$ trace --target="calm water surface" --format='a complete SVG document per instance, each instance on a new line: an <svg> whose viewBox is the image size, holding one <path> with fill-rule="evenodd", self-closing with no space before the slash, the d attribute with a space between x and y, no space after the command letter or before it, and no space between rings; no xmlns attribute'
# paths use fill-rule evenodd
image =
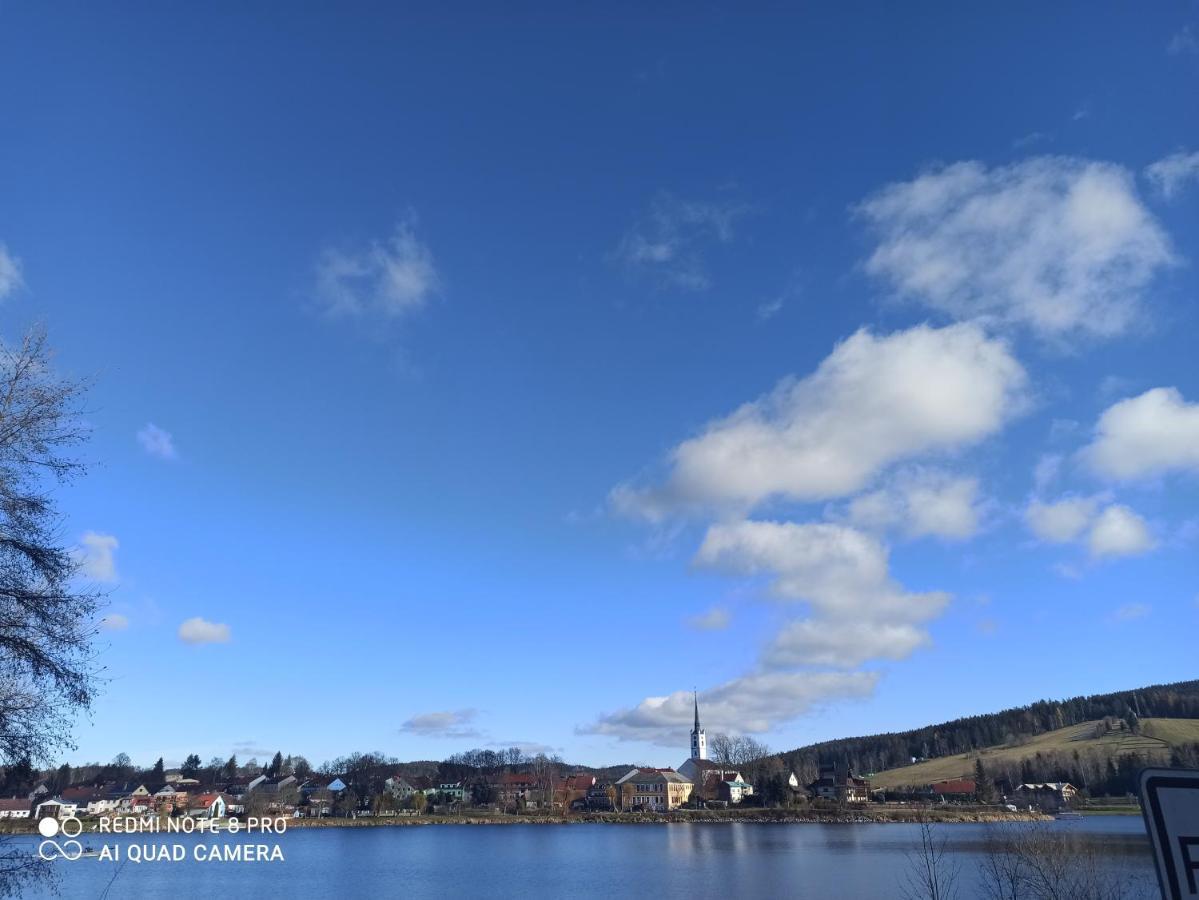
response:
<svg viewBox="0 0 1199 900"><path fill-rule="evenodd" d="M56 862L61 898L113 897L236 898L479 897L483 898L651 896L655 898L738 897L855 898L881 900L897 897L917 832L914 826L890 824L744 824L447 826L298 829L277 837L159 835L91 837L92 846L142 844L184 844L186 861L126 863L118 870L112 862L89 859ZM1097 847L1120 872L1137 872L1147 886L1154 885L1148 846L1140 817L1091 817L1080 821L1052 823L1055 830L1068 831ZM191 857L194 844L260 842L279 843L286 860L272 863L198 862ZM966 824L939 826L962 866L963 897L970 897L988 826Z"/></svg>

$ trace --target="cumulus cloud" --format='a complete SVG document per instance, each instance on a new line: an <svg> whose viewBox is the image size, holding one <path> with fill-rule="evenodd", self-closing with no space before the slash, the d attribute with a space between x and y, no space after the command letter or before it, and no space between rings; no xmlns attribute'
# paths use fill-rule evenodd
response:
<svg viewBox="0 0 1199 900"><path fill-rule="evenodd" d="M229 642L231 638L231 628L226 624L211 622L201 617L195 617L185 620L178 628L178 638L185 643L193 645L198 645Z"/></svg>
<svg viewBox="0 0 1199 900"><path fill-rule="evenodd" d="M914 469L898 473L886 486L854 498L849 504L846 516L849 522L858 527L870 530L898 530L909 537L936 536L951 539L964 539L976 534L979 524L979 486L977 478L958 476L942 471L925 469Z"/></svg>
<svg viewBox="0 0 1199 900"><path fill-rule="evenodd" d="M702 290L710 287L710 278L703 257L706 248L715 244L728 243L733 239L736 220L749 210L743 205L684 201L664 193L656 197L645 214L625 233L613 256L630 270L650 276L665 286L688 290Z"/></svg>
<svg viewBox="0 0 1199 900"><path fill-rule="evenodd" d="M712 507L749 509L772 497L811 501L845 496L864 488L877 473L894 462L930 452L954 450L975 443L999 430L1024 404L1027 377L1003 341L987 337L975 324L958 324L938 329L923 325L882 337L862 329L836 347L811 376L783 380L771 393L706 426L699 435L678 445L670 454L669 480L659 488L639 489L626 484L613 490L610 500L617 511L658 521L672 514Z"/></svg>
<svg viewBox="0 0 1199 900"><path fill-rule="evenodd" d="M137 432L137 439L147 454L166 460L178 458L172 435L168 432L151 423L147 423L144 427Z"/></svg>
<svg viewBox="0 0 1199 900"><path fill-rule="evenodd" d="M1166 200L1174 199L1188 184L1199 180L1199 152L1176 152L1146 167L1145 176Z"/></svg>
<svg viewBox="0 0 1199 900"><path fill-rule="evenodd" d="M80 546L74 554L82 575L95 581L107 583L114 583L119 579L115 557L119 542L116 536L89 531L81 537Z"/></svg>
<svg viewBox="0 0 1199 900"><path fill-rule="evenodd" d="M1062 339L1083 333L1102 338L1122 333L1136 320L1144 290L1157 272L1175 260L1168 238L1139 199L1131 172L1114 164L1062 157L1038 157L1012 165L990 169L978 162L963 162L930 170L911 181L888 185L859 205L858 211L875 229L880 242L866 263L867 271L891 284L900 296L961 319L981 318L1026 327L1043 336Z"/></svg>
<svg viewBox="0 0 1199 900"><path fill-rule="evenodd" d="M2 300L23 286L22 266L19 259L10 253L4 243L0 242L0 300Z"/></svg>
<svg viewBox="0 0 1199 900"><path fill-rule="evenodd" d="M1118 480L1130 480L1177 471L1199 471L1199 404L1187 402L1175 387L1158 387L1114 404L1102 413L1096 426L1094 440L1083 452L1083 457L1097 474Z"/></svg>
<svg viewBox="0 0 1199 900"><path fill-rule="evenodd" d="M1076 540L1094 523L1102 497L1067 497L1058 501L1049 503L1038 500L1031 501L1025 512L1025 520L1031 531L1042 540L1053 543L1068 543Z"/></svg>
<svg viewBox="0 0 1199 900"><path fill-rule="evenodd" d="M813 665L850 668L872 659L904 660L917 650L931 644L931 638L925 630L909 624L893 624L870 622L833 622L809 619L791 622L780 632L766 649L763 658L764 665L774 668L790 668Z"/></svg>
<svg viewBox="0 0 1199 900"><path fill-rule="evenodd" d="M421 309L440 288L440 280L430 248L417 237L413 216L399 223L388 239L357 247L328 247L320 254L316 269L316 296L323 310L331 316L350 317L374 316L383 319L399 318Z"/></svg>
<svg viewBox="0 0 1199 900"><path fill-rule="evenodd" d="M117 613L110 613L102 618L99 623L99 627L103 630L118 631L127 629L129 625L129 620L125 615Z"/></svg>
<svg viewBox="0 0 1199 900"><path fill-rule="evenodd" d="M455 739L474 739L482 736L481 732L471 725L477 717L477 709L461 709L454 711L437 711L416 715L404 722L400 727L401 732L423 737Z"/></svg>
<svg viewBox="0 0 1199 900"><path fill-rule="evenodd" d="M695 558L696 565L733 574L770 577L770 593L780 600L806 602L828 619L919 622L939 614L950 598L943 592L908 593L890 577L887 548L877 539L853 528L831 523L789 523L762 521L743 521L711 525Z"/></svg>
<svg viewBox="0 0 1199 900"><path fill-rule="evenodd" d="M699 700L705 727L709 732L742 733L761 733L797 717L822 704L843 699L867 697L873 693L879 676L877 672L771 672L746 675L700 693ZM647 741L664 746L684 746L693 718L692 695L689 691L678 691L667 696L648 697L635 706L601 716L593 724L579 729L581 733L608 735L621 740Z"/></svg>
<svg viewBox="0 0 1199 900"><path fill-rule="evenodd" d="M726 609L719 607L712 607L703 614L690 618L687 623L692 629L703 631L718 631L727 629L731 619L730 613Z"/></svg>
<svg viewBox="0 0 1199 900"><path fill-rule="evenodd" d="M1104 558L1138 555L1153 549L1155 542L1144 519L1128 507L1120 505L1110 505L1102 511L1091 528L1088 539L1088 546L1093 557Z"/></svg>
<svg viewBox="0 0 1199 900"><path fill-rule="evenodd" d="M1142 554L1154 548L1156 544L1144 519L1127 506L1107 503L1103 495L1089 497L1069 496L1054 502L1032 500L1025 511L1026 523L1035 536L1046 542L1062 544L1085 540L1092 557L1098 559Z"/></svg>

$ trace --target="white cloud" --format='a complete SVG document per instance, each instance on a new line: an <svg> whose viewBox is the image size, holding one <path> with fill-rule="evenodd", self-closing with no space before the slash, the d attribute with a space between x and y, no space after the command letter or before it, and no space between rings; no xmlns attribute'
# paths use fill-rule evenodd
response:
<svg viewBox="0 0 1199 900"><path fill-rule="evenodd" d="M124 615L117 613L110 613L102 618L99 623L99 627L103 630L118 631L127 629L129 625L129 619Z"/></svg>
<svg viewBox="0 0 1199 900"><path fill-rule="evenodd" d="M367 246L352 248L326 248L319 257L316 269L316 295L324 311L333 316L373 316L389 320L404 316L423 308L430 297L440 289L440 280L431 250L416 235L414 217L409 217L398 224L390 238L384 241L371 241Z"/></svg>
<svg viewBox="0 0 1199 900"><path fill-rule="evenodd" d="M1184 189L1191 182L1199 181L1199 152L1176 152L1146 167L1145 175L1164 198L1168 200L1172 199Z"/></svg>
<svg viewBox="0 0 1199 900"><path fill-rule="evenodd" d="M232 748L233 755L245 758L247 761L251 758L271 758L276 751L262 745L258 741L251 739L247 739L234 744Z"/></svg>
<svg viewBox="0 0 1199 900"><path fill-rule="evenodd" d="M80 547L75 553L75 557L80 567L80 572L86 577L98 582L115 583L119 578L116 566L115 554L120 545L116 536L89 531L84 533L80 541Z"/></svg>
<svg viewBox="0 0 1199 900"><path fill-rule="evenodd" d="M873 693L879 676L877 672L773 672L745 675L699 694L701 717L708 732L743 733L761 733L799 716L821 704L841 699L866 697ZM621 740L649 741L664 746L684 746L693 715L691 691L678 691L667 696L646 698L634 707L602 716L592 725L578 729L583 733L609 735Z"/></svg>
<svg viewBox="0 0 1199 900"><path fill-rule="evenodd" d="M951 539L965 539L976 533L979 525L978 497L979 487L977 479L929 469L911 469L898 474L883 488L856 497L848 504L847 519L857 527L873 530L898 529L909 537L936 536Z"/></svg>
<svg viewBox="0 0 1199 900"><path fill-rule="evenodd" d="M1025 513L1026 522L1031 530L1039 539L1053 543L1067 543L1077 540L1094 522L1102 497L1068 497L1050 504L1036 499L1030 503Z"/></svg>
<svg viewBox="0 0 1199 900"><path fill-rule="evenodd" d="M625 234L615 251L614 257L630 269L651 276L666 286L687 290L702 290L710 287L710 279L703 257L703 250L712 244L727 243L733 239L735 221L748 210L744 205L684 201L664 193L655 198L646 214Z"/></svg>
<svg viewBox="0 0 1199 900"><path fill-rule="evenodd" d="M756 312L756 318L760 321L766 321L771 319L781 311L784 305L784 301L782 297L779 297L763 303L758 306Z"/></svg>
<svg viewBox="0 0 1199 900"><path fill-rule="evenodd" d="M1186 402L1177 388L1158 387L1132 398L1122 400L1109 407L1098 419L1093 442L1083 451L1083 457L1098 474L1117 480L1131 480L1178 470L1199 471L1199 404Z"/></svg>
<svg viewBox="0 0 1199 900"><path fill-rule="evenodd" d="M940 613L950 598L944 592L908 593L890 577L887 550L879 540L858 530L841 525L822 523L785 523L761 521L711 525L696 556L696 565L743 576L769 575L771 594L782 600L807 602L826 619L908 623L926 620Z"/></svg>
<svg viewBox="0 0 1199 900"><path fill-rule="evenodd" d="M862 329L836 347L813 374L801 379L785 379L769 394L706 426L700 435L683 442L670 453L671 471L667 484L643 491L624 484L613 491L610 499L617 512L638 514L655 522L676 513L711 507L748 509L774 496L807 501L841 497L861 489L880 471L894 462L932 452L954 450L977 442L999 430L1023 405L1027 375L1003 342L989 338L973 323L941 328L922 325L880 338Z"/></svg>
<svg viewBox="0 0 1199 900"><path fill-rule="evenodd" d="M1138 197L1131 173L1119 165L1062 157L1040 157L992 170L977 162L964 162L931 170L913 180L887 186L857 207L878 233L880 244L867 261L868 272L892 282L897 294L962 319L982 318L1029 327L1043 336L1065 339L1081 334L1103 337L1122 333L1135 321L1145 288L1158 271L1175 261L1168 238Z"/></svg>
<svg viewBox="0 0 1199 900"><path fill-rule="evenodd" d="M1144 519L1129 508L1121 505L1110 505L1102 511L1092 527L1088 539L1088 546L1093 557L1102 558L1138 555L1153 549L1155 542Z"/></svg>
<svg viewBox="0 0 1199 900"><path fill-rule="evenodd" d="M173 460L178 456L171 434L152 423L148 423L137 432L137 440L149 455L168 460Z"/></svg>
<svg viewBox="0 0 1199 900"><path fill-rule="evenodd" d="M1115 621L1130 621L1146 617L1151 611L1151 607L1143 603L1131 603L1122 606L1115 610L1112 617Z"/></svg>
<svg viewBox="0 0 1199 900"><path fill-rule="evenodd" d="M1042 541L1061 544L1085 540L1092 556L1097 559L1141 554L1153 549L1156 544L1143 518L1126 506L1118 504L1105 504L1105 495L1087 497L1069 496L1055 502L1031 501L1025 512L1025 520L1031 531Z"/></svg>
<svg viewBox="0 0 1199 900"><path fill-rule="evenodd" d="M932 644L927 631L909 624L892 624L869 622L836 622L816 620L800 620L789 623L765 650L763 662L767 667L786 668L812 665L850 668L872 659L903 660L917 650Z"/></svg>
<svg viewBox="0 0 1199 900"><path fill-rule="evenodd" d="M692 629L704 631L718 631L727 629L731 619L730 613L726 609L719 607L712 607L703 614L690 618L687 623Z"/></svg>
<svg viewBox="0 0 1199 900"><path fill-rule="evenodd" d="M1061 454L1045 454L1038 461L1034 469L1034 485L1037 492L1045 491L1060 475L1063 458Z"/></svg>
<svg viewBox="0 0 1199 900"><path fill-rule="evenodd" d="M0 300L2 300L23 286L22 266L19 259L10 253L4 243L0 242Z"/></svg>
<svg viewBox="0 0 1199 900"><path fill-rule="evenodd" d="M201 617L194 617L186 620L179 626L178 637L185 643L196 645L215 643L226 643L230 641L231 635L230 627L226 624L210 622Z"/></svg>
<svg viewBox="0 0 1199 900"><path fill-rule="evenodd" d="M482 733L471 725L477 716L477 709L462 709L454 711L441 711L419 714L405 721L400 727L400 732L431 738L464 739L481 737Z"/></svg>
<svg viewBox="0 0 1199 900"><path fill-rule="evenodd" d="M1173 35L1167 46L1168 53L1175 55L1199 53L1199 39L1191 25L1187 24L1178 32Z"/></svg>

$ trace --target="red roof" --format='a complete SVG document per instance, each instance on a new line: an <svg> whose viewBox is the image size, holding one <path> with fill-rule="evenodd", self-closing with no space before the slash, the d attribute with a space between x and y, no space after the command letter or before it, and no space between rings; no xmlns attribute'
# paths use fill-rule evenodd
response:
<svg viewBox="0 0 1199 900"><path fill-rule="evenodd" d="M10 799L0 799L0 810L11 811L18 811L22 810L29 811L31 808L31 803L28 799L16 798Z"/></svg>

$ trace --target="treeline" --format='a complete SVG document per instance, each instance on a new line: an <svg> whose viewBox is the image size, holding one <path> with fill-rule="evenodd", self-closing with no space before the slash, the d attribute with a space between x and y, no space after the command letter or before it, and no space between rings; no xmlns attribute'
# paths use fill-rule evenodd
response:
<svg viewBox="0 0 1199 900"><path fill-rule="evenodd" d="M989 746L1014 744L1043 733L1089 721L1112 717L1133 724L1143 717L1182 718L1199 718L1199 681L1188 681L1119 692L1078 697L1065 700L1047 700L995 713L968 717L907 731L827 741L779 754L785 765L803 778L813 777L821 761L847 763L857 772L879 772L910 764L913 759L926 759L963 754ZM1045 777L1031 780L1070 780Z"/></svg>

